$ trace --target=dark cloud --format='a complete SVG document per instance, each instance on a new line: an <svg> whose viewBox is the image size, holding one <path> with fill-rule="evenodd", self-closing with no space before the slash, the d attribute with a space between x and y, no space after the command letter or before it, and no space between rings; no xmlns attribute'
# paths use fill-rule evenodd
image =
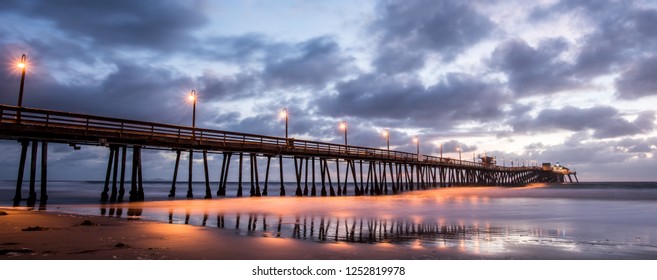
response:
<svg viewBox="0 0 657 280"><path fill-rule="evenodd" d="M313 88L323 88L328 82L337 80L347 74L351 68L352 59L344 54L340 49L339 45L332 38L326 37L320 37L309 40L298 45L295 54L277 61L268 62L263 72L263 78L269 86L286 88L289 87L302 87L307 86Z"/></svg>
<svg viewBox="0 0 657 280"><path fill-rule="evenodd" d="M497 84L486 84L471 76L463 74L451 73L444 80L427 88L419 80L381 75L363 75L355 79L336 85L336 94L318 98L316 105L321 113L337 117L351 116L369 119L393 119L399 122L408 123L410 127L425 126L435 128L451 127L455 122L474 120L484 122L500 117L502 113L500 106L508 100L508 96L499 91Z"/></svg>
<svg viewBox="0 0 657 280"><path fill-rule="evenodd" d="M115 61L117 69L98 81L86 81L86 83L63 83L52 76L50 71L43 71L37 75L30 73L26 76L24 99L24 106L113 117L170 123L178 123L188 115L179 108L185 105L185 92L190 89L193 82L190 78L174 70L166 68L132 64L128 62ZM15 74L4 73L5 80L9 82L2 86L9 93L15 93L0 96L0 102L6 104L16 104L18 92L19 76Z"/></svg>
<svg viewBox="0 0 657 280"><path fill-rule="evenodd" d="M642 58L646 53L654 55L654 49L657 45L657 33L653 27L657 24L657 9L638 5L634 2L620 1L588 1L564 0L545 8L538 8L533 14L533 19L537 20L564 15L565 14L588 20L592 24L593 30L581 39L578 53L574 60L573 70L575 75L580 78L590 78L608 74L623 67L627 62Z"/></svg>
<svg viewBox="0 0 657 280"><path fill-rule="evenodd" d="M575 131L593 130L593 137L598 138L609 138L634 135L653 131L655 126L654 122L655 118L654 112L642 112L633 123L623 118L618 110L612 107L602 106L583 109L571 106L567 106L560 109L546 109L542 111L534 118L526 116L517 119L511 122L514 130L518 132L525 131L541 131L555 129L559 129Z"/></svg>
<svg viewBox="0 0 657 280"><path fill-rule="evenodd" d="M479 13L468 5L458 1L429 1L420 0L416 1L385 1L379 8L381 14L372 24L372 29L381 37L381 44L403 45L419 47L437 52L447 59L452 58L461 51L480 41L490 33L494 25L487 17Z"/></svg>
<svg viewBox="0 0 657 280"><path fill-rule="evenodd" d="M198 53L213 59L238 63L250 62L260 60L264 57L272 56L273 55L278 56L285 52L289 48L284 44L277 43L263 34L255 33L246 34L231 36L223 36L208 38L204 40L204 44L195 47Z"/></svg>
<svg viewBox="0 0 657 280"><path fill-rule="evenodd" d="M369 29L378 37L378 52L373 64L381 72L391 74L419 69L424 65L424 60L427 54L432 53L438 54L444 60L449 61L455 58L458 54L487 37L494 28L494 24L486 17L467 4L459 1L432 1L419 0L415 1L383 1L377 8L379 15L371 24Z"/></svg>
<svg viewBox="0 0 657 280"><path fill-rule="evenodd" d="M617 96L622 99L634 100L646 96L657 95L657 69L657 57L654 56L647 59L637 61L628 69L622 73L620 77L616 79L615 84L617 91Z"/></svg>
<svg viewBox="0 0 657 280"><path fill-rule="evenodd" d="M411 48L407 48L403 46L397 47L379 47L377 56L374 58L373 65L377 70L377 72L382 73L390 74L411 72L420 69L424 66L426 56L424 52L420 50L415 50Z"/></svg>
<svg viewBox="0 0 657 280"><path fill-rule="evenodd" d="M508 41L501 44L493 51L490 64L493 68L502 71L507 74L509 87L514 91L517 96L526 96L538 94L550 94L573 88L578 86L579 82L574 79L572 74L571 65L559 58L560 54L569 48L569 44L562 38L545 39L536 47L529 46L525 41L518 39Z"/></svg>
<svg viewBox="0 0 657 280"><path fill-rule="evenodd" d="M260 73L254 72L243 71L233 75L220 75L213 73L205 73L197 79L197 82L200 86L201 91L211 100L235 100L251 98L258 95L262 94L264 90L263 82L260 78Z"/></svg>
<svg viewBox="0 0 657 280"><path fill-rule="evenodd" d="M128 0L108 1L62 0L64 1L33 1L24 3L17 7L27 18L49 21L59 30L83 42L91 41L95 46L112 47L135 47L159 50L166 49L171 49L196 42L191 32L207 23L207 19L197 7L198 1L183 2L177 1L132 1Z"/></svg>

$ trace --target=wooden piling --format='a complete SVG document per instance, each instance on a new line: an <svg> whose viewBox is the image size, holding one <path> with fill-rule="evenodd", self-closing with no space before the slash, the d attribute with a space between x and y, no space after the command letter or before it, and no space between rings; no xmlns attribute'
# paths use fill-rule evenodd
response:
<svg viewBox="0 0 657 280"><path fill-rule="evenodd" d="M20 140L21 146L21 153L18 172L17 180L14 198L13 197L14 205L14 206L18 206L20 202L22 199L22 185L24 173L26 159L28 146L29 144L28 140Z"/></svg>
<svg viewBox="0 0 657 280"><path fill-rule="evenodd" d="M308 196L309 195L308 180L308 174L309 168L308 166L309 162L309 158L307 157L305 157L305 184L303 194L304 196Z"/></svg>
<svg viewBox="0 0 657 280"><path fill-rule="evenodd" d="M137 197L138 201L144 201L145 199L145 195L143 185L142 166L141 151L141 147L137 147L136 151L137 153L137 169L138 175L137 173L138 179L137 177L138 181Z"/></svg>
<svg viewBox="0 0 657 280"><path fill-rule="evenodd" d="M125 191L125 176L127 149L128 148L124 145L122 148L121 168L120 177L120 183L119 192L117 200L119 202L123 202Z"/></svg>
<svg viewBox="0 0 657 280"><path fill-rule="evenodd" d="M48 143L46 140L42 140L41 166L41 173L40 184L41 182L40 191L40 200L41 204L45 204L46 203L48 199L47 190L47 173Z"/></svg>
<svg viewBox="0 0 657 280"><path fill-rule="evenodd" d="M110 202L116 202L118 193L117 185L118 167L119 157L119 153L118 146L115 146L110 149L110 152L114 153L113 166L112 185L110 198Z"/></svg>
<svg viewBox="0 0 657 280"><path fill-rule="evenodd" d="M138 147L134 146L133 145L132 152L132 157L131 188L129 194L129 202L133 202L137 201L138 197L137 184L137 167L138 169L137 153Z"/></svg>
<svg viewBox="0 0 657 280"><path fill-rule="evenodd" d="M193 149L190 149L189 154L188 174L188 188L186 197L189 199L193 198L193 185L192 187L193 181Z"/></svg>
<svg viewBox="0 0 657 280"><path fill-rule="evenodd" d="M311 196L316 196L316 185L315 168L315 157L312 157L312 161L311 159L312 165L312 183Z"/></svg>
<svg viewBox="0 0 657 280"><path fill-rule="evenodd" d="M340 196L342 195L341 183L340 178L340 168L339 159L336 159L336 163L337 183L337 195Z"/></svg>
<svg viewBox="0 0 657 280"><path fill-rule="evenodd" d="M32 206L35 204L36 200L36 194L35 187L37 160L38 143L37 140L32 140L31 159L30 179L29 186L29 195L27 200L27 204L28 206Z"/></svg>
<svg viewBox="0 0 657 280"><path fill-rule="evenodd" d="M110 150L108 162L107 166L105 179L104 186L103 190L101 194L101 200L102 202L106 202L109 198L109 193L108 195L109 189L109 185L112 166L114 153L112 148L114 147L110 146Z"/></svg>
<svg viewBox="0 0 657 280"><path fill-rule="evenodd" d="M212 194L210 186L209 177L208 163L207 156L207 152L205 149L203 152L204 171L205 177L206 193L204 199L210 199L212 198Z"/></svg>
<svg viewBox="0 0 657 280"><path fill-rule="evenodd" d="M296 196L302 196L303 194L301 187L301 178L302 172L303 158L299 158L295 156L294 159L295 170L295 174L297 186L295 193ZM299 164L297 164L297 161L299 161Z"/></svg>
<svg viewBox="0 0 657 280"><path fill-rule="evenodd" d="M176 158L173 175L172 184L168 197L171 198L175 197L176 191L176 187L177 177L179 165L181 154L181 150L176 150Z"/></svg>
<svg viewBox="0 0 657 280"><path fill-rule="evenodd" d="M283 175L283 158L282 154L279 154L279 161L280 179L280 196L285 196L284 178Z"/></svg>
<svg viewBox="0 0 657 280"><path fill-rule="evenodd" d="M255 183L256 189L255 196L259 197L262 195L261 192L259 182L258 166L257 161L257 154L253 152L252 157L253 167L255 178Z"/></svg>
<svg viewBox="0 0 657 280"><path fill-rule="evenodd" d="M237 197L242 197L243 195L242 177L243 171L243 153L239 153L239 157L238 176L238 184Z"/></svg>
<svg viewBox="0 0 657 280"><path fill-rule="evenodd" d="M268 183L269 179L270 165L272 156L271 155L267 155L266 173L265 178L265 183L264 188L262 194L263 196L267 196L268 194Z"/></svg>
<svg viewBox="0 0 657 280"><path fill-rule="evenodd" d="M322 158L320 158L319 163L320 163L321 181L322 185L321 192L321 196L327 196L327 193L325 183L325 177L326 175L324 165L324 159Z"/></svg>
<svg viewBox="0 0 657 280"><path fill-rule="evenodd" d="M255 177L254 173L254 169L253 158L254 158L253 153L250 153L249 155L250 173L250 195L251 197L255 196L255 182L254 177Z"/></svg>

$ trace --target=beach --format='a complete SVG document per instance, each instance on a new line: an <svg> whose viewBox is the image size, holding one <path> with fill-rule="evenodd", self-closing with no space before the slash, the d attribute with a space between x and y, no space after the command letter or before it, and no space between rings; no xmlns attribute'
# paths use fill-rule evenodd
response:
<svg viewBox="0 0 657 280"><path fill-rule="evenodd" d="M114 259L131 260L145 259L152 260L243 260L276 259L288 260L305 259L339 260L350 259L407 259L458 258L458 255L449 255L433 250L419 248L400 252L393 246L372 246L368 244L324 244L308 242L286 238L254 238L208 228L185 225L102 217L0 208L6 215L0 216L0 253L0 259L11 260L25 260L29 259L48 260L110 260ZM27 229L41 227L37 231ZM465 255L460 257L469 258Z"/></svg>
<svg viewBox="0 0 657 280"><path fill-rule="evenodd" d="M127 203L101 203L82 197L75 201L71 197L41 208L0 206L5 215L0 215L0 259L11 260L35 259L42 260L60 259L131 260L149 259L158 260L421 260L443 259L562 260L587 259L657 259L657 227L653 216L656 211L657 191L652 183L624 183L602 184L589 183L577 185L535 185L519 188L481 187L464 187L407 192L399 195L356 197L259 197L161 200ZM76 188L84 186L66 183Z"/></svg>

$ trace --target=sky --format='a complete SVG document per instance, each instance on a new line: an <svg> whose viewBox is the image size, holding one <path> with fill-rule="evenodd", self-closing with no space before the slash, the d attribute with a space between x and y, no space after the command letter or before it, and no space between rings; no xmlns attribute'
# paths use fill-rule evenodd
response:
<svg viewBox="0 0 657 280"><path fill-rule="evenodd" d="M399 1L352 1L252 0L238 1L188 0L93 1L73 0L36 1L30 0L5 0L0 2L0 52L4 67L0 68L0 104L16 105L20 78L15 62L26 53L28 65L23 106L181 125L191 125L192 106L184 98L192 89L198 93L197 127L284 137L284 122L278 116L283 107L289 110L290 137L338 143L344 140L338 123L347 121L350 145L386 148L382 131L389 128L391 149L415 153L414 136L419 137L421 154L439 155L441 144L444 157L458 158L457 146L461 148L464 160L483 154L495 156L499 164L558 162L575 170L583 181L657 181L657 140L655 108L657 96L657 5L652 1L439 1L435 0ZM51 145L49 153L49 178L56 180L72 179L103 180L108 152L106 148L86 146L77 152L67 145ZM149 151L144 153L144 179L167 179L171 177L175 152ZM0 142L0 180L15 180L20 147L17 142L4 140ZM211 156L212 176L217 178L221 156Z"/></svg>

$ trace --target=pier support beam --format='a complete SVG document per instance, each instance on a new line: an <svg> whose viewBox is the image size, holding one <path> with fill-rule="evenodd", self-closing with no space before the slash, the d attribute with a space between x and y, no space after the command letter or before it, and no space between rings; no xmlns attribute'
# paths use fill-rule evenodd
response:
<svg viewBox="0 0 657 280"><path fill-rule="evenodd" d="M220 176L219 183L219 187L217 192L217 196L225 196L226 194L226 188L228 173L230 165L230 160L232 156L232 153L228 152L223 152L223 158Z"/></svg>
<svg viewBox="0 0 657 280"><path fill-rule="evenodd" d="M189 154L188 176L188 185L187 196L185 196L189 199L193 198L193 189L192 185L193 181L193 150L190 149Z"/></svg>
<svg viewBox="0 0 657 280"><path fill-rule="evenodd" d="M295 193L296 196L302 196L303 194L301 187L301 178L303 167L303 158L299 158L295 156L294 158L295 172L297 187Z"/></svg>
<svg viewBox="0 0 657 280"><path fill-rule="evenodd" d="M125 177L127 149L127 147L122 145L121 171L120 176L120 184L118 196L117 201L119 202L123 202L125 191Z"/></svg>
<svg viewBox="0 0 657 280"><path fill-rule="evenodd" d="M176 150L176 158L173 175L172 184L169 195L167 196L170 198L174 198L176 193L176 187L177 177L179 165L181 154L181 150Z"/></svg>
<svg viewBox="0 0 657 280"><path fill-rule="evenodd" d="M240 153L239 156L238 176L238 188L236 196L238 197L242 197L243 195L242 177L243 171L243 153Z"/></svg>
<svg viewBox="0 0 657 280"><path fill-rule="evenodd" d="M113 165L112 186L110 198L110 202L116 202L118 193L117 185L118 167L119 157L119 153L118 146L115 146L109 150L114 154Z"/></svg>
<svg viewBox="0 0 657 280"><path fill-rule="evenodd" d="M48 199L47 190L47 161L48 147L48 143L46 140L42 140L41 166L40 197L40 201L41 205L45 205Z"/></svg>
<svg viewBox="0 0 657 280"><path fill-rule="evenodd" d="M18 206L19 205L21 200L22 200L22 185L24 173L26 159L29 142L28 140L20 140L21 146L21 154L20 158L18 174L14 199L13 197L14 205L14 206Z"/></svg>
<svg viewBox="0 0 657 280"><path fill-rule="evenodd" d="M133 153L131 181L131 189L129 193L129 202L144 201L144 195L142 182L141 161L141 147L137 146L133 146Z"/></svg>
<svg viewBox="0 0 657 280"><path fill-rule="evenodd" d="M212 194L210 186L209 178L209 174L207 156L207 151L205 150L204 149L203 154L204 169L205 179L205 187L206 185L205 191L205 195L204 199L210 199L212 198Z"/></svg>
<svg viewBox="0 0 657 280"><path fill-rule="evenodd" d="M36 162L37 160L38 142L35 140L32 141L31 158L30 179L29 188L29 195L27 200L27 204L28 206L32 206L35 204L36 200L35 182L36 178L36 169L37 165Z"/></svg>
<svg viewBox="0 0 657 280"><path fill-rule="evenodd" d="M272 155L267 155L267 160L265 176L265 183L264 188L262 194L263 196L267 196L268 194L268 186L270 167Z"/></svg>
<svg viewBox="0 0 657 280"><path fill-rule="evenodd" d="M279 161L280 179L280 196L284 196L286 195L284 183L283 170L283 156L281 155L279 155Z"/></svg>
<svg viewBox="0 0 657 280"><path fill-rule="evenodd" d="M114 148L110 145L110 150L108 162L107 166L105 179L104 186L103 190L101 194L101 201L104 202L108 201L109 197L109 185L112 166L114 154Z"/></svg>

